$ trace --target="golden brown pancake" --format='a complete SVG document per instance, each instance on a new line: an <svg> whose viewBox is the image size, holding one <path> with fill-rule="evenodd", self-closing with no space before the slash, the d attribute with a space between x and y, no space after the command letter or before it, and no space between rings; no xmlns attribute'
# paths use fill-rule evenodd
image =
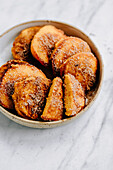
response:
<svg viewBox="0 0 113 170"><path fill-rule="evenodd" d="M39 32L36 33L31 43L31 52L34 57L43 65L45 66L49 65L49 58L54 47L56 42L57 42L62 38L64 37L64 32L51 25L47 25L43 27L42 27Z"/></svg>
<svg viewBox="0 0 113 170"><path fill-rule="evenodd" d="M32 27L22 30L20 34L16 37L14 43L13 41L12 54L14 59L21 60L26 60L26 61L30 60L32 56L31 57L30 47L31 41L36 33L39 31L40 27Z"/></svg>
<svg viewBox="0 0 113 170"><path fill-rule="evenodd" d="M24 61L16 60L10 60L10 61L3 65L0 69L0 104L5 107L9 109L13 109L14 106L13 105L12 99L11 97L13 93L14 89L14 83L21 80L31 76L37 77L38 76L45 78L46 78L46 75L40 70L34 66Z"/></svg>
<svg viewBox="0 0 113 170"><path fill-rule="evenodd" d="M86 42L79 38L75 37L67 37L63 39L61 39L57 44L56 42L55 48L52 54L52 66L54 75L57 75L59 73L60 69L60 67L66 60L67 59L73 55L80 52L89 52L91 51L89 46Z"/></svg>
<svg viewBox="0 0 113 170"><path fill-rule="evenodd" d="M61 65L60 72L60 73L62 77L64 73L65 74L69 73L75 76L75 77L81 84L84 90L90 90L90 88L94 85L96 78L97 64L97 60L96 58L92 53L88 52L82 52L80 53L79 53L75 55L74 55L68 59Z"/></svg>
<svg viewBox="0 0 113 170"><path fill-rule="evenodd" d="M25 117L23 118L35 119L39 118L40 114L42 113L46 97L51 80L45 78L39 77L30 77L15 83L14 86L14 95L13 93L12 98L14 102L15 108L17 112L20 116Z"/></svg>
<svg viewBox="0 0 113 170"><path fill-rule="evenodd" d="M45 107L42 115L41 116L42 119L46 121L56 121L62 119L63 113L63 92L62 85L63 83L60 77L57 77L53 79L53 82L50 88L49 94L47 99Z"/></svg>
<svg viewBox="0 0 113 170"><path fill-rule="evenodd" d="M83 90L81 85L78 81L74 76L70 74L66 74L64 77L64 88L65 86L64 95L64 102L66 111L65 114L67 116L73 116L75 115L83 109L85 105L85 97L84 90Z"/></svg>

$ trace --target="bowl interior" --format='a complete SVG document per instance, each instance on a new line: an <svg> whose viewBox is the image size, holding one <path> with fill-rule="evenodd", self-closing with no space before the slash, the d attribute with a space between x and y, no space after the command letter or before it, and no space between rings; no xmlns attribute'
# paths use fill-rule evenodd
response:
<svg viewBox="0 0 113 170"><path fill-rule="evenodd" d="M49 122L45 122L30 120L25 119L18 116L5 109L1 106L0 107L0 111L9 118L14 121L18 123L29 127L38 128L47 128L59 126L64 124L72 120L73 120L79 116L85 111L86 111L93 102L97 96L100 90L101 85L102 81L103 73L103 65L101 56L98 50L95 45L88 36L78 29L74 27L67 24L61 23L62 22L48 21L49 20L45 21L44 20L42 21L34 21L21 24L14 27L5 32L1 37L0 35L0 66L7 62L9 60L13 58L11 53L11 49L13 42L15 38L20 32L22 30L29 27L36 26L42 26L50 24L53 25L58 28L63 30L64 31L66 35L79 37L80 38L87 42L91 48L92 52L96 57L98 60L98 65L97 78L95 86L95 88L87 94L87 96L88 102L86 107L76 116L68 118L58 121ZM44 71L47 72L47 70ZM43 67L42 70L43 72Z"/></svg>

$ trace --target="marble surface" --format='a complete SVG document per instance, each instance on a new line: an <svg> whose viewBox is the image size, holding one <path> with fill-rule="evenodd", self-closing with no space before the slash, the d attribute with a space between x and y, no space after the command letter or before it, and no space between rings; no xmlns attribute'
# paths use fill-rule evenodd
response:
<svg viewBox="0 0 113 170"><path fill-rule="evenodd" d="M33 129L21 126L10 120L0 113L0 170L8 170L6 169L15 170L51 170L100 170L113 170L113 20L113 0L97 0L93 1L89 0L28 0L17 0L19 1L11 0L0 0L0 34L1 34L13 26L28 21L42 19L50 19L58 21L62 21L77 27L89 35L92 40L94 41L101 53L104 63L104 80L100 94L91 108L87 112L71 123L54 129Z"/></svg>

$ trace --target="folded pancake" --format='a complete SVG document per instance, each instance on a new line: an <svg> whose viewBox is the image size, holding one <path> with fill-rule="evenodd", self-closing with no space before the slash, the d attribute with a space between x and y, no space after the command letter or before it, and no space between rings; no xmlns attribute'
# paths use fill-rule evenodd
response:
<svg viewBox="0 0 113 170"><path fill-rule="evenodd" d="M16 37L14 43L13 41L12 54L14 59L23 60L27 60L25 61L31 60L29 59L33 56L31 56L30 47L31 41L36 33L39 31L40 27L29 27L31 28L27 28L21 31L21 33Z"/></svg>
<svg viewBox="0 0 113 170"><path fill-rule="evenodd" d="M55 27L51 25L47 25L43 27L39 30L40 31L36 33L31 43L31 52L34 57L43 65L47 66L49 63L49 58L54 47L56 42L57 42L62 38L64 37L64 32L62 30L58 29Z"/></svg>
<svg viewBox="0 0 113 170"><path fill-rule="evenodd" d="M31 76L37 77L38 76L45 78L46 78L46 75L40 70L34 66L24 61L16 60L11 60L9 61L0 68L0 104L4 107L5 107L9 109L13 109L14 108L12 100L12 97L11 97L13 93L14 89L14 83L21 80Z"/></svg>
<svg viewBox="0 0 113 170"><path fill-rule="evenodd" d="M50 89L46 103L43 113L41 116L42 119L46 121L56 121L62 119L63 115L63 92L62 85L63 83L60 77L57 77L53 79L53 82L50 88Z"/></svg>
<svg viewBox="0 0 113 170"><path fill-rule="evenodd" d="M97 64L97 60L95 56L90 52L82 52L80 53L79 53L75 55L74 55L68 59L61 65L60 70L60 75L63 76L65 74L69 73L75 76L75 77L81 84L84 90L90 90L90 88L94 85L96 78Z"/></svg>
<svg viewBox="0 0 113 170"><path fill-rule="evenodd" d="M31 119L35 119L39 118L40 114L42 113L45 101L48 91L51 81L51 80L45 78L39 77L30 77L15 83L14 86L14 95L13 93L12 98L14 102L15 108L18 114L19 115L25 118Z"/></svg>
<svg viewBox="0 0 113 170"><path fill-rule="evenodd" d="M60 67L66 60L67 59L73 55L78 53L81 52L89 52L91 51L89 46L86 42L79 38L75 37L68 37L63 39L61 39L57 44L56 42L55 48L53 52L51 57L52 61L52 67L54 75L57 75L59 73L60 69Z"/></svg>
<svg viewBox="0 0 113 170"><path fill-rule="evenodd" d="M66 74L64 77L64 89L65 87L64 94L64 103L66 111L65 114L67 116L73 116L75 115L83 109L85 105L85 96L84 91L81 85L78 81L74 76L70 74Z"/></svg>

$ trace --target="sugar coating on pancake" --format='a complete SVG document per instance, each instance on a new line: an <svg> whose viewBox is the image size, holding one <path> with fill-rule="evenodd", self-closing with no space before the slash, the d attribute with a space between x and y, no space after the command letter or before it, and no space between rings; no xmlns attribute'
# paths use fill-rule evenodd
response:
<svg viewBox="0 0 113 170"><path fill-rule="evenodd" d="M52 64L53 72L55 75L59 73L60 69L60 66L70 57L75 54L82 52L90 52L91 50L89 46L86 42L79 38L75 37L67 37L63 39L61 39L57 44L56 42L55 48L52 54L51 58L52 60Z"/></svg>
<svg viewBox="0 0 113 170"><path fill-rule="evenodd" d="M40 77L30 77L18 82L17 81L14 85L14 94L12 96L15 106L15 108L18 114L23 117L26 118L33 119L37 119L40 115L42 113L46 97L51 81L51 80Z"/></svg>
<svg viewBox="0 0 113 170"><path fill-rule="evenodd" d="M24 60L29 61L31 59L32 59L31 53L30 49L31 41L36 33L39 31L40 27L36 26L38 27L33 27L27 28L21 31L21 33L16 37L14 43L13 41L12 54L14 59L20 60Z"/></svg>
<svg viewBox="0 0 113 170"><path fill-rule="evenodd" d="M65 74L69 73L75 76L75 77L81 84L85 91L86 90L90 90L90 89L94 84L96 80L97 63L97 60L95 56L90 52L83 52L79 53L75 55L74 55L68 59L61 65L60 70L60 75L63 76Z"/></svg>
<svg viewBox="0 0 113 170"><path fill-rule="evenodd" d="M43 113L41 116L42 119L46 121L53 121L57 120L55 121L62 119L63 115L63 91L62 87L63 83L61 78L59 77L55 77L57 78L54 78L51 86L50 89L46 103Z"/></svg>
<svg viewBox="0 0 113 170"><path fill-rule="evenodd" d="M67 116L73 116L75 115L83 109L85 105L85 98L84 89L83 91L81 84L77 81L79 80L76 80L74 76L70 74L66 74L64 77L64 89L65 87L64 94L64 103L66 111L65 114Z"/></svg>
<svg viewBox="0 0 113 170"><path fill-rule="evenodd" d="M0 74L0 104L6 108L11 109L15 108L14 107L12 99L12 97L11 97L13 93L14 89L14 83L21 80L31 76L35 76L33 77L39 76L45 78L46 78L46 75L39 69L32 65L31 65L28 63L24 61L16 60L12 60L3 65L0 69L0 70L4 71Z"/></svg>
<svg viewBox="0 0 113 170"><path fill-rule="evenodd" d="M31 43L31 52L32 54L42 65L47 66L49 65L49 58L53 49L54 49L55 43L59 41L60 39L64 37L64 32L62 30L58 29L55 27L51 25L47 25L43 27L42 27L39 32L36 33Z"/></svg>

